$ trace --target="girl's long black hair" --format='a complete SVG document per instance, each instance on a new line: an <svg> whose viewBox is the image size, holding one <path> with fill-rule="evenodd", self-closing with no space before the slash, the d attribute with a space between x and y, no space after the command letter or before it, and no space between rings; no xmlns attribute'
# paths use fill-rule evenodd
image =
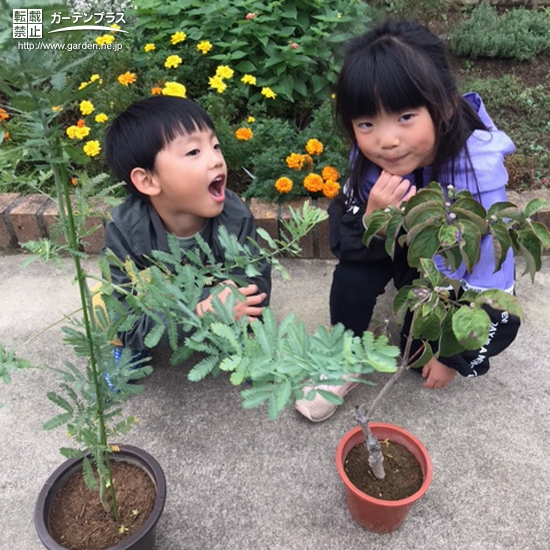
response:
<svg viewBox="0 0 550 550"><path fill-rule="evenodd" d="M355 138L351 120L361 117L373 117L382 110L393 114L420 107L426 107L434 123L436 135L436 149L431 175L432 180L444 179L446 184L453 183L454 164L458 155L464 150L466 162L471 164L465 144L474 129L488 130L469 103L459 95L455 79L450 70L443 42L426 28L415 21L388 21L349 42L346 49L344 61L336 86L336 113L337 123L353 143ZM358 155L350 167L348 198L360 198L360 185L370 162L359 150ZM442 174L443 164L451 162L451 173Z"/></svg>

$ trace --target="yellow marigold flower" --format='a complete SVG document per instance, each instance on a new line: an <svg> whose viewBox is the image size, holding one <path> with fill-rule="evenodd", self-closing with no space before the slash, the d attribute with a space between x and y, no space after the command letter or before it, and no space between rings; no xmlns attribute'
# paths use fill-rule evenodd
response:
<svg viewBox="0 0 550 550"><path fill-rule="evenodd" d="M304 178L303 183L304 187L310 192L314 193L322 190L324 183L323 178L319 175L314 173L310 173Z"/></svg>
<svg viewBox="0 0 550 550"><path fill-rule="evenodd" d="M276 96L277 95L271 88L267 87L263 87L261 91L261 94L265 96L266 98L270 99L274 99Z"/></svg>
<svg viewBox="0 0 550 550"><path fill-rule="evenodd" d="M304 162L304 158L303 155L292 153L292 154L288 156L285 160L287 165L290 169L301 170L303 166Z"/></svg>
<svg viewBox="0 0 550 550"><path fill-rule="evenodd" d="M245 74L241 79L241 83L242 82L245 84L252 85L256 85L257 80L255 79L257 78L249 74Z"/></svg>
<svg viewBox="0 0 550 550"><path fill-rule="evenodd" d="M222 78L218 76L214 76L209 78L209 86L219 92L220 94L224 92L227 87L227 85L223 82Z"/></svg>
<svg viewBox="0 0 550 550"><path fill-rule="evenodd" d="M98 113L100 114L96 115L95 120L97 123L104 123L108 120L108 116L104 113Z"/></svg>
<svg viewBox="0 0 550 550"><path fill-rule="evenodd" d="M121 29L121 28L118 24L114 23L110 25L110 27L117 30Z"/></svg>
<svg viewBox="0 0 550 550"><path fill-rule="evenodd" d="M80 110L83 115L86 116L90 114L94 111L94 106L91 102L87 100L83 100L80 104Z"/></svg>
<svg viewBox="0 0 550 550"><path fill-rule="evenodd" d="M9 118L9 115L5 109L1 108L0 109L0 121L1 121L5 120ZM53 111L53 108L52 109Z"/></svg>
<svg viewBox="0 0 550 550"><path fill-rule="evenodd" d="M322 153L324 149L323 145L319 140L315 139L309 139L305 147L307 152L311 155L318 155Z"/></svg>
<svg viewBox="0 0 550 550"><path fill-rule="evenodd" d="M74 125L67 127L66 132L67 136L71 139L76 139L76 131L78 128L78 127Z"/></svg>
<svg viewBox="0 0 550 550"><path fill-rule="evenodd" d="M85 154L91 157L97 156L100 152L101 151L101 147L99 141L95 140L91 140L93 141L89 141L83 146L83 150Z"/></svg>
<svg viewBox="0 0 550 550"><path fill-rule="evenodd" d="M340 189L340 185L339 183L335 181L330 180L326 182L322 189L322 192L324 196L328 198L332 198L339 194Z"/></svg>
<svg viewBox="0 0 550 550"><path fill-rule="evenodd" d="M93 74L90 78L89 82L93 82L97 80L99 80L101 84L102 82L102 81L99 75L100 74Z"/></svg>
<svg viewBox="0 0 550 550"><path fill-rule="evenodd" d="M331 166L326 166L322 171L322 176L325 181L331 181L336 182L340 178L340 174L339 173L336 169Z"/></svg>
<svg viewBox="0 0 550 550"><path fill-rule="evenodd" d="M183 60L182 59L179 55L172 55L168 57L167 58L164 64L165 68L176 68L181 64Z"/></svg>
<svg viewBox="0 0 550 550"><path fill-rule="evenodd" d="M234 73L234 72L230 67L222 65L221 65L217 68L215 76L220 78L221 79L229 79L233 77Z"/></svg>
<svg viewBox="0 0 550 550"><path fill-rule="evenodd" d="M180 31L175 33L171 36L171 45L175 45L186 40L187 37L186 33Z"/></svg>
<svg viewBox="0 0 550 550"><path fill-rule="evenodd" d="M136 74L127 71L126 73L119 75L117 79L119 83L125 86L129 86L131 84L135 83L137 79Z"/></svg>
<svg viewBox="0 0 550 550"><path fill-rule="evenodd" d="M117 445L112 445L110 446L112 451L115 452L120 452L120 447Z"/></svg>
<svg viewBox="0 0 550 550"><path fill-rule="evenodd" d="M155 44L153 43L149 43L144 46L144 51L146 52L150 52L155 50L156 48Z"/></svg>
<svg viewBox="0 0 550 550"><path fill-rule="evenodd" d="M53 111L51 112L58 112L63 110L63 107L58 105L59 106L52 106L51 110Z"/></svg>
<svg viewBox="0 0 550 550"><path fill-rule="evenodd" d="M208 41L202 41L197 44L196 49L202 53L204 55L208 53L212 48L212 44Z"/></svg>
<svg viewBox="0 0 550 550"><path fill-rule="evenodd" d="M102 45L111 44L115 41L115 37L114 36L110 34L105 34L107 35L103 35L96 38L95 41L98 45Z"/></svg>
<svg viewBox="0 0 550 550"><path fill-rule="evenodd" d="M77 127L74 133L76 138L80 140L88 136L90 132L90 128L85 126L81 127Z"/></svg>
<svg viewBox="0 0 550 550"><path fill-rule="evenodd" d="M154 95L159 95L163 93L163 89L159 86L156 86L151 89L151 94Z"/></svg>
<svg viewBox="0 0 550 550"><path fill-rule="evenodd" d="M249 116L247 120L249 124L250 123L254 123L255 122L255 118L251 116Z"/></svg>
<svg viewBox="0 0 550 550"><path fill-rule="evenodd" d="M251 129L247 128L240 128L235 131L235 135L237 139L244 141L247 141L253 137L253 133Z"/></svg>
<svg viewBox="0 0 550 550"><path fill-rule="evenodd" d="M293 183L291 179L287 177L282 177L278 179L277 179L274 185L276 189L279 193L284 194L290 192L293 186Z"/></svg>
<svg viewBox="0 0 550 550"><path fill-rule="evenodd" d="M81 83L78 88L78 90L81 90L88 86L89 82L81 82Z"/></svg>
<svg viewBox="0 0 550 550"><path fill-rule="evenodd" d="M172 96L186 98L186 87L182 84L175 82L166 82L164 87L162 90L162 95Z"/></svg>

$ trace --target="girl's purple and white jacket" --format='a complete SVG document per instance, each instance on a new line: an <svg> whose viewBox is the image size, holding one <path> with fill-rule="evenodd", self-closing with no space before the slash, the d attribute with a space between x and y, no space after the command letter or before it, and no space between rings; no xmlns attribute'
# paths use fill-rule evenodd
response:
<svg viewBox="0 0 550 550"><path fill-rule="evenodd" d="M465 152L443 167L437 179L444 188L451 184L458 190L468 190L487 210L493 203L507 201L505 187L508 181L508 177L503 158L515 151L515 146L509 137L495 126L488 114L481 98L477 93L468 93L464 97L473 107L489 131L475 130L466 142L471 163L467 162ZM352 223L351 218L362 215L370 192L381 172L381 168L371 164L365 176L360 192L364 203L348 202L345 213L337 213L337 208L328 208L335 213L331 222L331 247L334 254L342 261L375 261L384 254L382 238L372 242L369 251L361 250L352 234L360 229ZM480 260L469 274L463 264L454 272L445 266L442 257L433 258L439 270L451 278L460 280L463 288L479 291L490 289L499 289L513 293L515 282L515 265L513 251L509 251L500 269L495 272L495 267L492 238L489 234L482 238ZM505 311L485 308L493 321L488 340L480 350L467 351L452 357L440 358L441 362L455 369L464 376L476 376L486 373L489 367L488 357L498 354L514 340L520 324L519 319ZM431 167L426 167L413 174L402 176L418 187L431 181ZM351 163L358 152L353 150L350 157Z"/></svg>

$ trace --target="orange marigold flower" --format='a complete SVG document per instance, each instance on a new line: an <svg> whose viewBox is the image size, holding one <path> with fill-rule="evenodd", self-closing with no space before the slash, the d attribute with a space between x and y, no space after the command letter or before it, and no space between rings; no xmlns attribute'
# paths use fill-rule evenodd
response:
<svg viewBox="0 0 550 550"><path fill-rule="evenodd" d="M335 182L339 180L340 176L339 172L334 168L332 166L328 165L322 171L322 176L325 181L331 181Z"/></svg>
<svg viewBox="0 0 550 550"><path fill-rule="evenodd" d="M324 149L323 145L319 140L315 139L309 139L305 147L307 152L311 155L318 155L322 153Z"/></svg>
<svg viewBox="0 0 550 550"><path fill-rule="evenodd" d="M81 128L85 126L85 120L83 119L79 119L77 123L77 127Z"/></svg>
<svg viewBox="0 0 550 550"><path fill-rule="evenodd" d="M251 129L247 128L240 128L235 131L235 135L237 139L244 141L247 141L253 137L253 133Z"/></svg>
<svg viewBox="0 0 550 550"><path fill-rule="evenodd" d="M328 198L332 198L336 196L339 192L341 187L339 183L331 180L330 180L325 183L325 184L322 189L322 192L324 196Z"/></svg>
<svg viewBox="0 0 550 550"><path fill-rule="evenodd" d="M274 185L276 189L279 193L284 194L290 192L293 186L293 183L291 179L287 177L282 177L278 179L277 179Z"/></svg>
<svg viewBox="0 0 550 550"><path fill-rule="evenodd" d="M72 177L70 180L70 182L73 186L77 186L78 182L78 179L76 177Z"/></svg>
<svg viewBox="0 0 550 550"><path fill-rule="evenodd" d="M163 90L160 86L156 86L151 89L151 94L154 95L161 95Z"/></svg>
<svg viewBox="0 0 550 550"><path fill-rule="evenodd" d="M9 114L7 113L5 109L1 108L0 109L0 121L1 121L5 120L9 118Z"/></svg>
<svg viewBox="0 0 550 550"><path fill-rule="evenodd" d="M319 175L314 173L310 173L304 178L303 185L309 192L314 193L321 191L323 188L324 183L323 178Z"/></svg>
<svg viewBox="0 0 550 550"><path fill-rule="evenodd" d="M136 82L137 78L135 74L127 71L126 73L119 75L117 79L119 83L125 86L128 86Z"/></svg>
<svg viewBox="0 0 550 550"><path fill-rule="evenodd" d="M304 162L304 158L303 155L293 153L286 158L286 163L289 168L297 170L301 170L303 166Z"/></svg>
<svg viewBox="0 0 550 550"><path fill-rule="evenodd" d="M2 139L4 140L2 141L5 141L9 139L10 139L10 134L9 132L5 132Z"/></svg>

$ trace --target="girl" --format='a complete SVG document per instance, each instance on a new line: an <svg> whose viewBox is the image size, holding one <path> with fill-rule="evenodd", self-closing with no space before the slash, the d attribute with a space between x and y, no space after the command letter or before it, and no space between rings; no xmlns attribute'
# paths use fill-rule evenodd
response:
<svg viewBox="0 0 550 550"><path fill-rule="evenodd" d="M393 259L384 251L384 236L377 236L368 248L361 243L363 214L392 205L398 207L430 181L437 181L445 188L451 184L459 190L467 188L486 209L495 202L506 200L505 186L508 178L503 161L505 156L515 151L514 143L490 120L479 94L471 93L461 97L449 68L442 41L418 23L389 21L352 40L347 49L336 90L336 117L352 144L350 155L350 174L343 193L332 201L329 210L331 249L339 261L334 271L330 297L331 324L342 323L358 335L367 330L377 298L392 278L397 289L412 282L419 274L407 265L406 250L399 250ZM422 370L426 388L441 388L451 383L457 373L470 377L485 374L489 367L488 357L495 355L507 347L517 335L520 320L506 312L488 309L494 325L490 338L483 348L429 361ZM437 266L447 275L461 281L463 287L480 291L491 288L514 292L514 259L511 250L499 271L495 273L491 237L484 236L480 260L470 274L463 266L451 274L440 261ZM299 400L296 408L312 421L325 420L336 408L317 394L313 401ZM343 397L357 384L347 383L340 386L322 387Z"/></svg>

